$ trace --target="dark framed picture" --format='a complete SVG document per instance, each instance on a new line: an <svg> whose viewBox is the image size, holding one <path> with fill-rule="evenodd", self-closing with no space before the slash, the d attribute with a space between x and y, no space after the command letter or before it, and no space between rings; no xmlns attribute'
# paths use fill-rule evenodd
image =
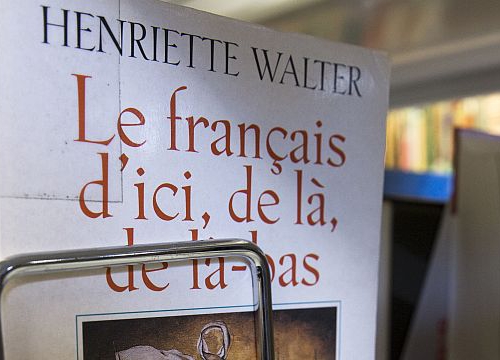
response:
<svg viewBox="0 0 500 360"><path fill-rule="evenodd" d="M171 316L153 316L118 319L81 321L83 360L217 360L221 359L236 360L244 360L257 359L254 313L249 311ZM307 359L322 360L337 360L338 318L338 306L326 307L274 310L275 341L276 359L299 360Z"/></svg>

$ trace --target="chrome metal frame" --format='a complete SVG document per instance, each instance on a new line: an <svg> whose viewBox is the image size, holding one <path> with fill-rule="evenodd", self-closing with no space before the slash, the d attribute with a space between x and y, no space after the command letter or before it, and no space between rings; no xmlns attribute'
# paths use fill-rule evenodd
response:
<svg viewBox="0 0 500 360"><path fill-rule="evenodd" d="M254 301L257 305L257 328L258 354L260 360L274 360L274 348L272 314L271 281L269 269L266 257L260 248L248 241L237 239L225 239L223 240L212 240L168 243L105 248L101 248L22 255L9 258L0 263L0 299L8 281L14 277L24 275L49 273L100 268L104 267L179 261L217 257L237 257L247 259L250 263L253 277ZM5 360L1 320L1 305L0 308L0 360Z"/></svg>

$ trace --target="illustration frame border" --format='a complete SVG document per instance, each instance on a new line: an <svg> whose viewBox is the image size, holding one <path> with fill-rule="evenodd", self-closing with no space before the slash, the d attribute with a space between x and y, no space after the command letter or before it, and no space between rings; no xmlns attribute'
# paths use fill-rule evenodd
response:
<svg viewBox="0 0 500 360"><path fill-rule="evenodd" d="M92 318L96 320L102 320L102 318L107 318L107 320L135 319L140 317L135 315L150 315L146 317L161 317L160 313L167 317L197 315L215 313L221 310L226 310L223 312L228 312L236 309L242 312L251 311L255 311L255 304L249 304L247 305L233 305L206 307L184 308L149 310L143 310L123 312L94 313L80 314L75 314L75 332L76 360L83 360L83 331L82 327L85 319ZM341 360L341 335L342 301L338 300L328 300L326 301L321 301L277 303L273 304L273 310L285 310L314 308L335 307L337 310L336 323L336 351L335 358Z"/></svg>

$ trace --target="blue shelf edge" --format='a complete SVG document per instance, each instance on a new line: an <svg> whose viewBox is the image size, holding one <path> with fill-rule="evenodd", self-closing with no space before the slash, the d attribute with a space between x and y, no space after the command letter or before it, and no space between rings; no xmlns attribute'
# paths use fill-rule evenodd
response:
<svg viewBox="0 0 500 360"><path fill-rule="evenodd" d="M426 173L414 173L391 170L386 170L384 182L384 197L389 198L407 199L412 200L445 203L449 201L451 197L453 188L453 174L445 175Z"/></svg>

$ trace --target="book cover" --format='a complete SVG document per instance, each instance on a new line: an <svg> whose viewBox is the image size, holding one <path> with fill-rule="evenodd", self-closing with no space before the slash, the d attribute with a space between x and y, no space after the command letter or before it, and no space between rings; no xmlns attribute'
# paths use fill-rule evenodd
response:
<svg viewBox="0 0 500 360"><path fill-rule="evenodd" d="M275 316L276 355L280 359L374 359L385 127L390 69L386 57L375 51L272 30L153 0L72 1L68 0L0 0L0 258L22 253L214 238L243 238L258 244L267 255L271 270ZM11 359L255 359L252 284L247 263L223 258L174 264L160 264L19 279L10 283L2 301L6 358Z"/></svg>
<svg viewBox="0 0 500 360"><path fill-rule="evenodd" d="M451 232L451 256L452 269L450 277L447 342L449 359L465 359L473 357L484 359L494 359L500 357L500 350L498 346L500 323L500 285L497 278L500 273L500 245L498 238L500 227L498 220L500 209L499 177L500 161L500 137L473 130L460 129L456 131L456 186L454 198L454 209Z"/></svg>

